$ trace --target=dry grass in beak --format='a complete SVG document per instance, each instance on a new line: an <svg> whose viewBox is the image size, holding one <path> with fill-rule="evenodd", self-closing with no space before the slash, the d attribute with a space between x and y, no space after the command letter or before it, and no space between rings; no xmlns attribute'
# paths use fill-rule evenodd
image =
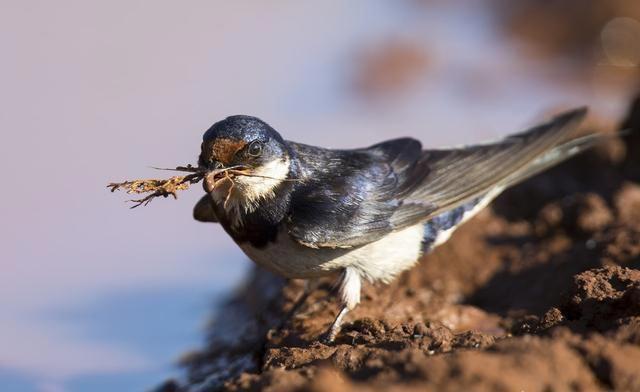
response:
<svg viewBox="0 0 640 392"><path fill-rule="evenodd" d="M206 178L212 178L210 188L223 179L229 179L234 186L233 175L264 178L269 179L276 179L272 177L251 174L247 167L238 165L213 171L208 171L205 169L187 165L174 168L153 168L159 170L187 172L192 173L184 176L174 176L167 179L142 179L126 181L119 183L111 183L106 186L113 192L120 189L125 190L127 194L149 194L141 199L128 200L136 204L129 208L135 208L141 205L148 205L155 197L165 197L172 196L177 200L177 192L187 190L191 185L199 182ZM288 179L282 181L302 181L298 179Z"/></svg>
<svg viewBox="0 0 640 392"><path fill-rule="evenodd" d="M120 182L122 183L110 183L107 187L113 192L120 189L124 190L129 194L143 194L148 193L148 195L141 199L134 199L129 201L135 203L131 208L135 208L141 205L148 205L155 197L167 197L170 195L177 199L177 192L188 189L191 185L199 182L204 178L205 172L191 165L177 167L174 169L158 169L161 170L172 170L193 173L183 176L174 176L164 180L156 179L142 179Z"/></svg>

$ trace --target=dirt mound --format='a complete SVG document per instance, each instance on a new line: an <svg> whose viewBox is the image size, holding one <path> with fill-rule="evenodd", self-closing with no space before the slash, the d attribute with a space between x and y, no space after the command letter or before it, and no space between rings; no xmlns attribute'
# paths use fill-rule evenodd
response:
<svg viewBox="0 0 640 392"><path fill-rule="evenodd" d="M183 383L167 382L160 391L261 390L277 391L294 390L390 390L407 391L478 390L515 391L580 390L640 390L640 270L640 185L636 184L639 168L635 152L640 148L639 104L624 126L634 128L632 135L602 146L504 193L492 206L456 232L451 241L424 258L420 264L388 286L365 286L362 304L351 314L333 346L316 341L338 311L329 278L311 295L300 312L287 322L283 320L302 288L301 281L286 282L256 268L245 289L238 293L217 315L211 325L208 346L183 358L187 376Z"/></svg>
<svg viewBox="0 0 640 392"><path fill-rule="evenodd" d="M541 54L552 56L556 56L569 54L581 60L590 60L594 57L604 56L608 48L601 48L610 41L611 32L623 32L631 36L626 39L633 39L637 33L633 20L640 20L640 4L633 0L611 0L606 2L595 0L547 0L542 2L534 0L491 0L507 34L518 37L528 43L531 48ZM609 48L609 54L615 49L624 53L626 48L622 45L624 42L616 42L615 48ZM616 20L629 22L631 26L617 24ZM633 58L637 55L633 48L627 48L633 51Z"/></svg>

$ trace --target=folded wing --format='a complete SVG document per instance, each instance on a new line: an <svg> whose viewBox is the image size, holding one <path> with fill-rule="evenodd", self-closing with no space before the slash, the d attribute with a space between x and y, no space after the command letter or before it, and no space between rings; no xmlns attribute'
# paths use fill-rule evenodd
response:
<svg viewBox="0 0 640 392"><path fill-rule="evenodd" d="M542 169L540 160L556 148L572 141L571 135L585 116L587 110L582 108L557 116L550 121L521 133L512 135L502 140L493 143L445 150L426 150L413 170L428 172L427 176L402 195L403 205L396 210L391 218L392 224L397 227L407 226L421 219L427 219L463 204L467 201L484 195L497 186L509 186L522 179L525 172L533 170L532 165L538 167L536 173ZM556 164L570 157L573 150L556 150L558 156L554 158L549 157L544 168L550 167L549 163ZM591 146L582 144L581 148Z"/></svg>
<svg viewBox="0 0 640 392"><path fill-rule="evenodd" d="M558 116L546 123L494 143L439 150L422 150L420 143L413 139L398 139L379 144L363 150L324 152L325 156L315 165L316 171L309 176L310 180L295 195L297 210L292 211L288 224L290 235L299 242L310 247L350 248L372 242L393 231L423 222L501 187L506 187L547 168L592 145L596 139L571 139L576 126L585 117L586 109L579 109ZM304 156L318 156L312 152ZM575 140L589 140L582 143Z"/></svg>

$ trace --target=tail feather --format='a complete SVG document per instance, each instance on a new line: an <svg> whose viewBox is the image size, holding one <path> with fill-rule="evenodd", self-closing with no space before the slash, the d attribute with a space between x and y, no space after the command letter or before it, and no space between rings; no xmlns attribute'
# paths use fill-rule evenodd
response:
<svg viewBox="0 0 640 392"><path fill-rule="evenodd" d="M515 173L506 179L504 183L505 188L518 184L548 169L585 151L601 143L623 134L623 132L607 135L601 134L591 134L574 139L557 146L544 153L521 170Z"/></svg>

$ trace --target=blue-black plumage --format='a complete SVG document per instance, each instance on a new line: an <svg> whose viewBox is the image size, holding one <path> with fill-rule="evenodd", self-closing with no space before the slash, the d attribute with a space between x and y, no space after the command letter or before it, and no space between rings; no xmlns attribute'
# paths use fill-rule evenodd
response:
<svg viewBox="0 0 640 392"><path fill-rule="evenodd" d="M479 206L485 198L479 197L468 202L463 205L442 213L429 220L424 224L423 251L426 253L434 249L441 241L446 240L448 234L464 222L464 218L473 213L475 208Z"/></svg>

